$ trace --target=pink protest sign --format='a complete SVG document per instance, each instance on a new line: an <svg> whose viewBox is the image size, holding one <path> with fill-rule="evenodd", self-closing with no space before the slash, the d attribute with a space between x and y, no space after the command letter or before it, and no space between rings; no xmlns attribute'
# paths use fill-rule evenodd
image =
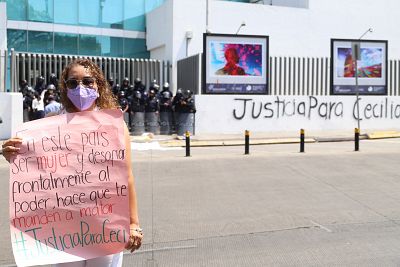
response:
<svg viewBox="0 0 400 267"><path fill-rule="evenodd" d="M125 143L122 112L118 110L106 110L65 114L25 123L17 130L16 135L23 138L20 153L10 162L10 194L9 198L11 239L15 260L18 266L30 266L83 260L115 253L122 251L129 238L128 172L125 157Z"/></svg>

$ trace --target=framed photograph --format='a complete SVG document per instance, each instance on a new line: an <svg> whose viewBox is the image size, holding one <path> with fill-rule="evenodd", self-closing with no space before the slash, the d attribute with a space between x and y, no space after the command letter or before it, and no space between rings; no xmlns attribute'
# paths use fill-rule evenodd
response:
<svg viewBox="0 0 400 267"><path fill-rule="evenodd" d="M387 51L388 41L372 40L333 39L331 39L331 95L353 95L357 94L357 90L360 95L387 95L387 59L388 61ZM356 81L355 70L355 55L358 53L357 67L358 71L358 81ZM359 44L359 51L353 51L354 44Z"/></svg>
<svg viewBox="0 0 400 267"><path fill-rule="evenodd" d="M268 94L268 76L269 41L268 36L238 35L220 34L209 34L205 33L203 36L203 60L202 62L203 94Z"/></svg>

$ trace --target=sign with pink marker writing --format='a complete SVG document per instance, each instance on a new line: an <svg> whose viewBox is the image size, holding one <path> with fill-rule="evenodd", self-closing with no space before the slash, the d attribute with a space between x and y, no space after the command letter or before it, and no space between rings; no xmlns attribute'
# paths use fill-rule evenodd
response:
<svg viewBox="0 0 400 267"><path fill-rule="evenodd" d="M16 135L24 139L18 154L10 163L10 194L9 198L11 239L15 260L18 266L28 266L77 261L117 253L123 250L129 238L128 172L125 157L126 152L122 114L121 110L107 110L103 111L93 111L65 114L25 123L17 130Z"/></svg>

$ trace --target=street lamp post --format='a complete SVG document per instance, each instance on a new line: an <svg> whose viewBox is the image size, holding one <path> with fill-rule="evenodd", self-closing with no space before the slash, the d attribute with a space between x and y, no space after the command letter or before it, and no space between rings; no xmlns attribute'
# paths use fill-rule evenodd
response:
<svg viewBox="0 0 400 267"><path fill-rule="evenodd" d="M357 42L353 42L352 45L352 53L354 62L355 70L355 84L356 94L357 114L357 125L359 132L360 130L360 114L359 97L359 93L358 74L358 62L361 58L360 47L360 43L359 41L368 33L374 31L372 30L374 29L370 28L366 31L359 37Z"/></svg>

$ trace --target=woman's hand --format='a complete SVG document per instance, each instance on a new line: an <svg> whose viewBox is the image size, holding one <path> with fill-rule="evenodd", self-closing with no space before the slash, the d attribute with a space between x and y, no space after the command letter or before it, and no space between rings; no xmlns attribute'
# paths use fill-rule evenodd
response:
<svg viewBox="0 0 400 267"><path fill-rule="evenodd" d="M129 240L125 247L126 249L131 251L132 254L135 250L139 249L142 243L143 235L142 229L136 225L135 224L131 224L130 227L130 235Z"/></svg>
<svg viewBox="0 0 400 267"><path fill-rule="evenodd" d="M18 145L22 144L22 138L18 137L14 137L12 138L7 140L3 142L2 147L2 151L3 155L8 162L10 162L11 158L11 157L16 155L20 149L21 148L16 147L16 145Z"/></svg>

